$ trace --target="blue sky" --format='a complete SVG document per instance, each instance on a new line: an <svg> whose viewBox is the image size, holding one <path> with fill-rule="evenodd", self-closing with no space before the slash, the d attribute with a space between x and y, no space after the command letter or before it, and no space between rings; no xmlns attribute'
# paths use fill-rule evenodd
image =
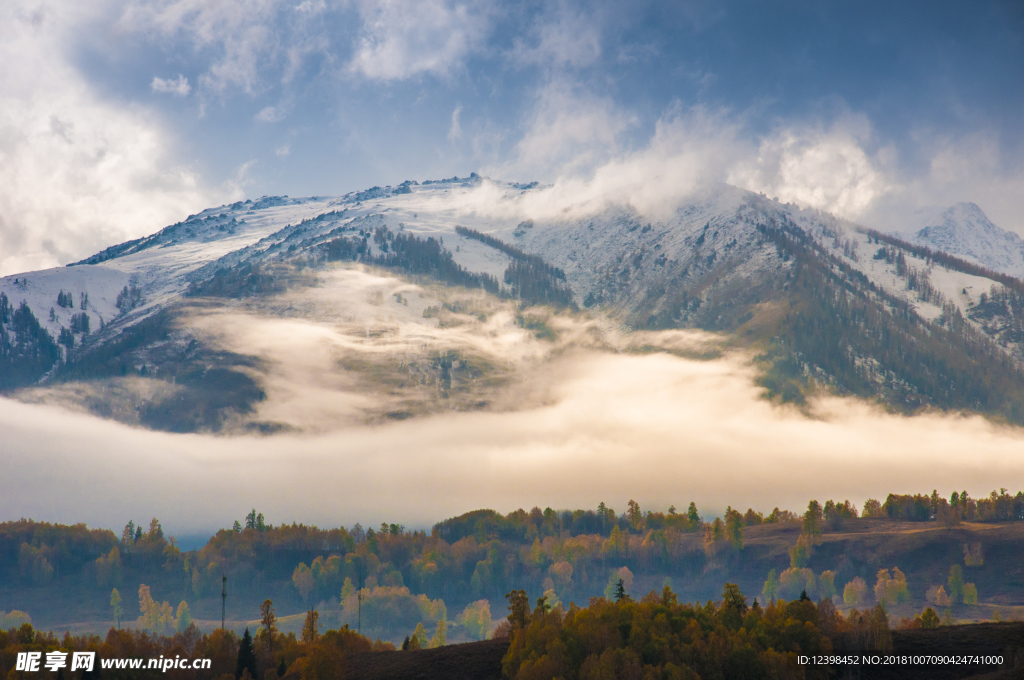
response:
<svg viewBox="0 0 1024 680"><path fill-rule="evenodd" d="M1024 4L1017 2L522 2L438 0L91 0L9 0L0 11L0 275L66 263L118 241L142 235L213 204L267 194L318 195L477 171L502 180L585 181L613 167L653 173L684 164L693 172L882 227L896 228L909 210L922 206L975 200L998 225L1024 233Z"/></svg>

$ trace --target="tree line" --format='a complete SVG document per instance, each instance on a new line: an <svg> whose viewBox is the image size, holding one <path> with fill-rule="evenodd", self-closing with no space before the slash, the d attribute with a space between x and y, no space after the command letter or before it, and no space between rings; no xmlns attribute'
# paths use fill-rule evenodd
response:
<svg viewBox="0 0 1024 680"><path fill-rule="evenodd" d="M840 392L865 397L880 395L895 408L912 412L930 404L945 408L971 409L1018 423L1024 422L1024 373L1014 359L1002 351L984 334L965 323L958 310L949 309L936 325L924 322L907 302L885 292L842 259L827 251L799 227L784 217L764 217L756 229L794 262L788 283L792 298L787 310L771 329L771 349L760 358L768 368L763 384L777 394L785 394L788 386L795 401L811 382L819 380Z"/></svg>

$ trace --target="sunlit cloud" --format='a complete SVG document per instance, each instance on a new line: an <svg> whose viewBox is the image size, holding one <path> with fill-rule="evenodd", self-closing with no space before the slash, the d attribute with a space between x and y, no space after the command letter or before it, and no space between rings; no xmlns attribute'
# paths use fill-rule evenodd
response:
<svg viewBox="0 0 1024 680"><path fill-rule="evenodd" d="M888 192L893 190L877 163L864 149L870 135L870 125L862 115L838 121L828 128L784 128L761 140L755 156L741 161L730 169L727 179L730 183L802 206L824 210L845 218L856 219Z"/></svg>
<svg viewBox="0 0 1024 680"><path fill-rule="evenodd" d="M3 400L0 417L6 441L0 459L5 471L0 498L1 515L119 527L129 520L158 516L171 531L190 532L225 527L255 504L273 523L296 521L329 525L394 521L418 527L474 508L489 507L505 512L520 507L595 507L601 500L620 510L630 498L651 510L695 501L704 513L721 512L725 506L799 509L811 498L848 498L860 506L867 497L884 498L885 493L962 489L978 496L998 487L1024 488L1024 467L1018 454L1024 439L1018 430L1003 429L977 417L926 415L909 418L887 414L854 399L830 398L816 403L814 418L764 401L752 381L752 369L741 356L701 362L658 353L641 355L582 352L564 355L527 378L542 385L545 399L508 412L450 413L376 427L353 426L313 436L223 437L154 433L58 409Z"/></svg>
<svg viewBox="0 0 1024 680"><path fill-rule="evenodd" d="M0 104L0 241L0 274L50 267L83 257L113 243L147 234L227 195L204 186L200 178L172 155L172 138L145 109L108 102L89 85L66 54L69 33L84 19L79 11L31 13L29 2L5 3L0 10L0 77L5 94Z"/></svg>
<svg viewBox="0 0 1024 680"><path fill-rule="evenodd" d="M723 112L697 107L686 109L676 106L657 122L653 135L642 149L615 151L616 139L629 123L620 113L575 101L573 107L555 106L551 115L540 119L520 144L520 159L508 168L495 168L489 172L522 172L524 177L535 178L525 170L545 165L562 170L547 187L522 194L508 195L495 184L486 183L457 197L463 209L482 214L554 219L595 213L615 205L626 206L651 217L665 217L671 214L682 200L704 187L725 180L729 167L749 153L750 145L742 136L742 126ZM577 106L587 114L577 118L573 112Z"/></svg>

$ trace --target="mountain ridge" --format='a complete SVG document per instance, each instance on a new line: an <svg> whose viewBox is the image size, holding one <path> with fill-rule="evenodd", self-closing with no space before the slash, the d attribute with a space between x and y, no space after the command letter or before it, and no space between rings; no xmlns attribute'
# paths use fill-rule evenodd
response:
<svg viewBox="0 0 1024 680"><path fill-rule="evenodd" d="M571 329L582 324L600 339L616 324L627 332L697 329L719 333L725 344L754 352L768 396L798 403L818 391L857 395L909 413L928 407L977 411L998 419L1024 423L1024 377L1020 365L1024 343L1024 294L1009 278L816 211L785 204L727 185L709 185L695 192L668 217L652 218L622 204L571 216L527 217L514 207L522 196L549 188L499 182L473 177L375 188L338 197L266 197L205 210L146 238L114 246L71 266L1 279L0 293L36 311L41 331L62 339L61 356L30 381L0 383L29 399L102 380L105 397L65 397L95 413L112 389L126 399L123 410L142 425L177 431L216 430L242 423L260 432L277 432L287 423L259 419L272 379L266 353L254 352L211 319L296 318L322 329L329 318L346 338L342 374L376 396L375 417L408 417L442 408L491 408L514 375L503 350L481 349L497 331L515 338L522 356L549 357L552 346L571 348L595 341ZM480 188L501 196L487 212L466 208ZM4 330L9 363L24 344L15 330ZM368 355L370 338L402 349ZM72 307L40 315L58 297ZM412 348L401 337L431 337Z"/></svg>

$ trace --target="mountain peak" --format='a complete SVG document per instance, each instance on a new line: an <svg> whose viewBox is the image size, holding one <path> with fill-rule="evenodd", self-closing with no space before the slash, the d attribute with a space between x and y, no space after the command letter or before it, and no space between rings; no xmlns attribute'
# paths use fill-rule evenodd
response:
<svg viewBox="0 0 1024 680"><path fill-rule="evenodd" d="M895 233L907 241L971 260L989 269L1017 277L1024 276L1024 241L1016 234L1002 229L993 223L979 206L972 202L960 202L948 207L929 206L916 211L909 227Z"/></svg>

